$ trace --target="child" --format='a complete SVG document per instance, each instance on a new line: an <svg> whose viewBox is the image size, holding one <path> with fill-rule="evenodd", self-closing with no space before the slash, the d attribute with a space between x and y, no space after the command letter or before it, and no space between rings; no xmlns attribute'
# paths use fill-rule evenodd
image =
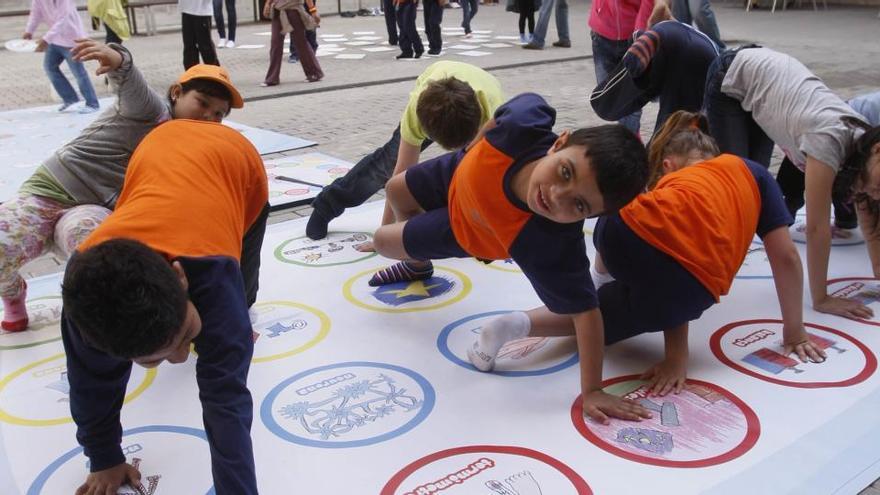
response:
<svg viewBox="0 0 880 495"><path fill-rule="evenodd" d="M434 141L444 148L450 150L462 148L473 140L482 125L487 122L503 100L500 82L489 73L473 65L450 61L440 61L429 66L418 78L398 126L387 143L362 159L345 175L324 188L312 203L313 211L307 224L306 235L312 239L321 239L327 235L328 223L349 207L360 205L384 186L390 177L404 171L418 163L420 153ZM390 209L386 206L383 225L394 220Z"/></svg>
<svg viewBox="0 0 880 495"><path fill-rule="evenodd" d="M722 151L749 158L768 167L774 143L780 147L795 165L801 166L806 178L806 214L807 262L812 306L817 311L853 318L870 318L873 313L871 309L857 301L829 296L827 289L827 275L832 233L830 217L833 190L838 191L836 177L849 158L866 125L861 117L800 62L785 54L752 45L721 54L708 70L705 102L710 128ZM865 163L861 163L858 170L850 170L858 177L847 177L847 186L856 190L839 189L839 196L844 198L863 192L872 193L872 178L858 174L866 174ZM869 250L876 273L880 276L880 254L873 254L869 243Z"/></svg>
<svg viewBox="0 0 880 495"><path fill-rule="evenodd" d="M591 30L593 60L597 83L603 83L613 73L633 42L633 32L645 30L649 26L648 21L654 5L654 0L619 0L621 1L592 2L588 23ZM640 126L641 107L632 113L619 118L618 122L638 135Z"/></svg>
<svg viewBox="0 0 880 495"><path fill-rule="evenodd" d="M649 411L635 403L606 394L601 390L603 346L641 333L662 330L666 344L666 359L643 374L656 394L681 391L686 375L688 322L695 319L727 293L756 233L762 238L774 274L784 323L785 352L796 351L801 360L824 360L824 352L809 341L802 320L802 276L800 259L787 230L791 221L775 181L762 166L730 155L718 156L714 141L698 129L698 115L676 112L653 140L650 153L651 182L666 174L651 191L641 194L618 212L599 219L593 238L598 252L596 270L609 273L596 276L601 321L589 342L581 339L580 329L572 326L571 320L547 307L504 315L485 326L470 355L471 362L482 371L491 369L499 349L508 341L529 336L560 336L578 333L584 408L590 417L607 425L608 415L633 420L650 417ZM601 286L601 278L613 279Z"/></svg>
<svg viewBox="0 0 880 495"><path fill-rule="evenodd" d="M18 271L25 263L47 252L54 242L65 257L102 221L113 207L120 192L131 153L147 133L162 122L172 118L220 121L234 108L243 107L241 96L232 84L225 69L217 66L197 65L182 75L164 97L151 90L142 75L133 64L130 52L119 44L106 46L86 39L73 48L72 56L82 61L93 60L99 61L98 75L106 74L118 96L116 104L103 113L77 137L48 158L22 186L17 195L0 206L0 286L4 308L2 328L8 331L24 331L28 326L26 284ZM249 299L255 298L255 272L247 276L254 293ZM259 245L256 245L257 258L245 264L259 266ZM257 241L261 242L261 233L257 232Z"/></svg>
<svg viewBox="0 0 880 495"><path fill-rule="evenodd" d="M667 20L656 24L639 36L623 57L615 71L605 80L600 82L591 95L590 102L597 115L606 120L617 120L639 111L649 102L659 98L659 109L654 131L658 130L669 115L678 110L697 111L702 107L707 69L719 54L717 48L707 36L687 25L673 20Z"/></svg>
<svg viewBox="0 0 880 495"><path fill-rule="evenodd" d="M451 153L423 163L388 181L387 193L398 222L381 227L374 236L375 250L386 257L405 260L376 273L369 282L371 286L432 277L431 258L470 257L486 260L514 258L548 309L576 331L582 362L599 363L594 351L602 349L602 321L589 268L583 232L583 219L616 211L644 189L647 173L645 149L632 133L617 124L554 134L555 110L536 94L525 93L501 106L481 137L469 150ZM471 361L488 361L483 369L491 368L491 357L478 348ZM584 382L597 386L591 379Z"/></svg>
<svg viewBox="0 0 880 495"><path fill-rule="evenodd" d="M211 17L213 13L213 0L178 0L178 5L181 16L183 47L183 60L184 68L187 69L199 63L199 55L204 64L220 65L211 35Z"/></svg>
<svg viewBox="0 0 880 495"><path fill-rule="evenodd" d="M62 334L67 360L71 413L77 425L77 438L89 460L90 473L81 489L83 493L114 493L122 483L138 483L141 474L126 462L120 446L120 408L133 362L149 369L164 362L184 363L193 343L197 354L196 376L211 456L216 494L257 494L250 429L254 407L246 383L254 346L239 260L244 232L256 223L268 199L267 180L261 157L250 142L235 130L215 122L178 120L163 124L146 136L133 154L116 210L78 249L67 265L62 288Z"/></svg>
<svg viewBox="0 0 880 495"><path fill-rule="evenodd" d="M418 0L393 0L397 10L396 17L400 33L398 39L399 45L401 52L395 59L401 59L420 58L424 52L424 48L419 34L416 28L416 20L418 4Z"/></svg>
<svg viewBox="0 0 880 495"><path fill-rule="evenodd" d="M312 48L307 41L306 34L307 30L314 30L320 22L320 16L311 0L266 0L263 12L264 16L271 18L270 63L264 80L259 86L268 87L280 84L280 72L283 59L283 52L285 35L289 32L296 49L296 53L308 82L317 82L323 78L324 74Z"/></svg>
<svg viewBox="0 0 880 495"><path fill-rule="evenodd" d="M46 73L52 85L62 100L62 104L57 111L63 111L80 101L76 92L60 69L60 64L65 61L77 80L77 84L86 104L78 112L80 113L92 113L97 111L100 105L94 88L83 64L75 59L71 51L77 40L86 38L86 33L76 8L74 0L33 0L29 18L22 39L31 40L35 30L43 21L51 27L38 42L37 52L45 52L43 64Z"/></svg>

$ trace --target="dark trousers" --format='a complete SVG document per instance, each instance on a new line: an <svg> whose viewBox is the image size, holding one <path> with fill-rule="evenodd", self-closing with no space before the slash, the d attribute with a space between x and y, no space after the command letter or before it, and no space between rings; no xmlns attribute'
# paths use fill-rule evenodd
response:
<svg viewBox="0 0 880 495"><path fill-rule="evenodd" d="M199 64L199 56L204 64L220 65L212 39L210 30L211 22L211 16L196 16L184 13L180 15L182 18L183 58L184 69L188 69L193 66Z"/></svg>
<svg viewBox="0 0 880 495"><path fill-rule="evenodd" d="M516 3L519 14L518 25L520 34L525 34L526 22L528 25L528 31L530 34L534 33L535 23L534 15L535 13L535 4L534 0L516 0Z"/></svg>
<svg viewBox="0 0 880 495"><path fill-rule="evenodd" d="M478 11L478 7L479 3L477 0L460 0L460 2L463 14L463 18L461 26L463 27L466 34L471 33L472 30L470 24L471 20L474 18Z"/></svg>
<svg viewBox="0 0 880 495"><path fill-rule="evenodd" d="M316 30L312 30L310 31L306 31L306 39L309 45L315 53L316 51L317 53L318 45L316 34ZM298 60L299 56L295 46L294 37L291 32L289 47L290 49L290 56Z"/></svg>
<svg viewBox="0 0 880 495"><path fill-rule="evenodd" d="M438 0L424 0L423 9L423 16L426 36L428 40L429 52L434 53L439 53L442 48L442 39L441 26L444 8L440 5Z"/></svg>
<svg viewBox="0 0 880 495"><path fill-rule="evenodd" d="M709 122L710 133L723 153L728 153L751 159L769 168L774 143L754 120L750 112L744 110L739 101L721 92L721 84L737 51L725 51L711 64L707 73L704 100L704 106Z"/></svg>
<svg viewBox="0 0 880 495"><path fill-rule="evenodd" d="M312 203L312 207L322 215L329 220L342 214L345 209L363 204L367 199L384 187L393 172L396 163L400 141L400 127L398 126L387 143L364 157L344 176L335 180L321 191ZM425 140L420 147L422 151L431 144L432 140Z"/></svg>
<svg viewBox="0 0 880 495"><path fill-rule="evenodd" d="M286 10L280 11L276 10L273 15L271 27L270 56L270 64L265 79L266 83L272 85L278 84L280 80L280 72L283 58L284 36L279 15L286 15L293 28L291 34L302 69L309 80L318 80L323 77L323 73L316 57L306 38L305 26L299 14L293 10Z"/></svg>
<svg viewBox="0 0 880 495"><path fill-rule="evenodd" d="M104 24L106 34L105 39L105 44L113 43L122 44L122 39L106 24Z"/></svg>
<svg viewBox="0 0 880 495"><path fill-rule="evenodd" d="M402 55L406 55L421 54L424 49L420 36L416 28L417 2L407 1L398 5L396 14L399 31L399 44Z"/></svg>
<svg viewBox="0 0 880 495"><path fill-rule="evenodd" d="M258 217L246 233L243 239L240 266L243 277L247 306L250 307L255 303L259 287L259 272L261 264L261 250L265 233L270 208L270 204L266 204Z"/></svg>
<svg viewBox="0 0 880 495"><path fill-rule="evenodd" d="M237 23L235 0L225 0L225 4L227 9L229 26L229 35L227 39L222 8L223 6L224 0L213 0L213 11L219 37L233 41L235 40L235 36Z"/></svg>
<svg viewBox="0 0 880 495"><path fill-rule="evenodd" d="M591 30L593 59L597 82L600 87L604 85L609 77L614 73L632 43L632 39L620 40L612 40L604 37ZM640 107L625 115L614 119L638 136L642 111Z"/></svg>
<svg viewBox="0 0 880 495"><path fill-rule="evenodd" d="M382 0L382 4L388 37L388 42L393 45L398 44L398 35L396 15L396 9L394 4L394 0Z"/></svg>
<svg viewBox="0 0 880 495"><path fill-rule="evenodd" d="M804 205L805 177L803 171L799 170L787 156L781 163L776 179L782 191L786 205L793 218ZM846 203L833 199L834 225L845 230L858 227L858 222L853 203Z"/></svg>

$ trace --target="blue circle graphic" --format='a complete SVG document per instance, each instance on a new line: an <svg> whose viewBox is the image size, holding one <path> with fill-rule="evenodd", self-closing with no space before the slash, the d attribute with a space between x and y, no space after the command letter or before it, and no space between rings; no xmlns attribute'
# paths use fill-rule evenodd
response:
<svg viewBox="0 0 880 495"><path fill-rule="evenodd" d="M373 362L346 362L313 368L299 373L284 380L273 388L262 402L260 413L263 423L270 432L283 439L293 443L314 447L327 448L346 448L367 446L395 438L413 429L427 417L433 409L436 400L434 388L424 377L412 370L399 366L389 364ZM424 395L423 402L417 414L404 424L394 430L369 438L357 440L333 442L329 441L316 440L296 435L286 430L278 423L273 415L273 402L289 385L304 377L327 370L348 367L364 367L379 368L393 371L403 374L412 379L420 386Z"/></svg>
<svg viewBox="0 0 880 495"><path fill-rule="evenodd" d="M489 316L505 314L512 311L506 310L499 310L476 314L458 320L447 325L440 333L437 340L437 346L442 355L455 364L470 370L480 372L471 363L460 358L451 351L448 345L448 339L453 329L469 321ZM539 376L554 373L569 367L577 363L579 358L578 354L574 353L570 358L560 363L546 368L534 370L521 370L499 371L494 370L489 373L501 376L512 377Z"/></svg>
<svg viewBox="0 0 880 495"><path fill-rule="evenodd" d="M77 447L66 453L54 461L41 472L36 478L28 490L26 495L39 495L52 474L60 468L64 464L84 451L82 447ZM202 430L194 428L168 425L150 425L135 428L123 431L122 436L151 432L174 433L192 436L207 441L206 433ZM206 493L206 495L215 495L215 490L213 486Z"/></svg>

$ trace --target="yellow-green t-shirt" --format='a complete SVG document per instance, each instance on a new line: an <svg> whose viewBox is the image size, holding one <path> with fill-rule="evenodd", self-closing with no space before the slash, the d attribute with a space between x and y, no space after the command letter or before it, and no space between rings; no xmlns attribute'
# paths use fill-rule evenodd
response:
<svg viewBox="0 0 880 495"><path fill-rule="evenodd" d="M495 111L504 101L500 82L492 75L480 68L469 64L453 61L440 61L431 65L418 77L415 88L410 94L409 101L401 119L400 127L402 140L412 145L419 147L428 136L422 128L417 115L417 102L422 92L430 82L437 80L453 77L470 85L475 92L481 109L481 126L491 119Z"/></svg>
<svg viewBox="0 0 880 495"><path fill-rule="evenodd" d="M69 194L59 182L44 165L40 165L28 180L20 187L19 191L23 193L44 197L57 201L68 206L72 206L76 204L76 200Z"/></svg>

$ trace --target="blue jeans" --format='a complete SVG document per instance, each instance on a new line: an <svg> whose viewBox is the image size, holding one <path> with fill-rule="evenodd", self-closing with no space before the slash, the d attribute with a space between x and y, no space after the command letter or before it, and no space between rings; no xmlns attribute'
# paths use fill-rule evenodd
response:
<svg viewBox="0 0 880 495"><path fill-rule="evenodd" d="M461 0L460 2L463 14L463 18L461 26L463 27L466 34L471 33L471 28L470 23L473 18L477 13L479 4L477 0Z"/></svg>
<svg viewBox="0 0 880 495"><path fill-rule="evenodd" d="M400 127L398 126L388 142L360 160L346 175L335 180L318 194L312 203L312 207L320 214L329 220L342 214L345 209L362 204L374 194L384 187L386 183L390 178L396 164L400 142ZM426 139L421 146L422 151L431 144L432 140ZM412 6L415 4L402 4Z"/></svg>
<svg viewBox="0 0 880 495"><path fill-rule="evenodd" d="M78 95L60 69L60 64L65 61L76 79L78 87L88 107L98 108L99 104L96 93L83 64L73 59L69 48L53 44L49 44L46 49L43 64L46 73L55 90L66 104L72 104L79 101Z"/></svg>
<svg viewBox="0 0 880 495"><path fill-rule="evenodd" d="M549 24L551 12L555 4L556 6L555 15L558 37L560 41L570 41L568 19L568 7L567 0L544 0L540 8L539 15L531 43L543 47Z"/></svg>
<svg viewBox="0 0 880 495"><path fill-rule="evenodd" d="M213 8L214 16L219 37L225 39L232 41L236 39L237 18L236 13L235 0L225 0L225 4L228 12L229 34L227 39L222 8L223 6L224 0L213 0Z"/></svg>
<svg viewBox="0 0 880 495"><path fill-rule="evenodd" d="M592 49L597 84L600 85L604 83L621 61L626 52L633 42L629 39L623 40L611 40L591 31ZM621 118L618 122L638 136L639 133L642 110L639 109L630 114Z"/></svg>
<svg viewBox="0 0 880 495"><path fill-rule="evenodd" d="M672 12L674 17L685 24L695 24L700 31L708 36L717 46L721 50L725 50L725 45L720 37L720 32L709 0L673 0L672 5Z"/></svg>

